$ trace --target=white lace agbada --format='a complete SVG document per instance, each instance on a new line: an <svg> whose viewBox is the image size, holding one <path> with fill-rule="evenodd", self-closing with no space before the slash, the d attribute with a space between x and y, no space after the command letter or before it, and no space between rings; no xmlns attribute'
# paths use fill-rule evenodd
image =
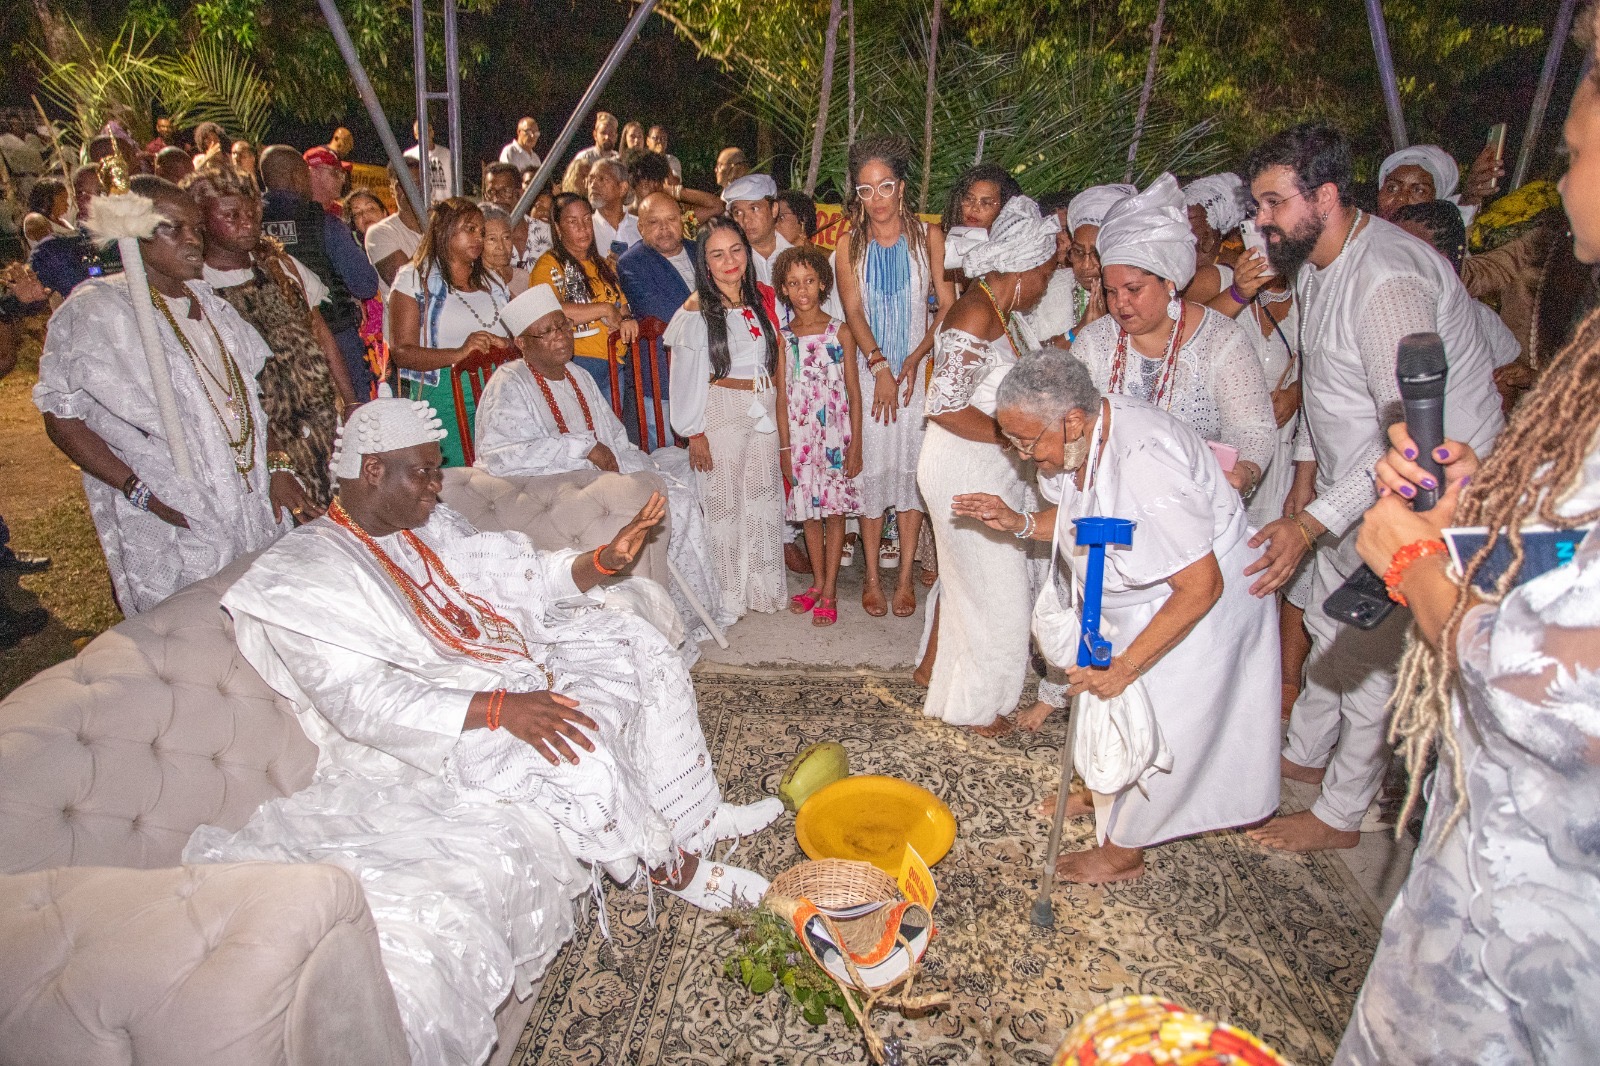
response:
<svg viewBox="0 0 1600 1066"><path fill-rule="evenodd" d="M687 668L652 626L626 611L601 609L594 593L580 594L570 576L575 551L540 552L518 533L481 533L442 505L417 533L466 592L483 597L521 632L529 653L483 663L430 637L393 579L355 536L325 517L298 529L268 550L224 596L244 657L289 701L320 753L315 781L300 793L264 804L238 834L201 826L186 848L184 861L328 861L357 873L371 904L415 1064L480 1063L494 1040L493 1012L511 990L523 998L573 928L571 899L598 882L602 867L621 879L709 847L721 796L700 728ZM473 694L500 688L529 692L549 687L574 697L599 727L590 733L597 751L554 767L505 730L461 730ZM397 533L378 541L394 562L420 581L425 573L419 557ZM573 857L593 865L586 876Z"/></svg>
<svg viewBox="0 0 1600 1066"><path fill-rule="evenodd" d="M84 421L162 501L187 516L189 529L173 526L129 503L120 492L85 473L84 490L122 611L129 616L151 608L183 587L217 573L237 556L262 549L283 531L273 520L266 463L265 416L259 401L256 377L271 354L258 334L202 281L188 284L237 366L246 386L243 398L257 426L255 468L241 478L201 376L160 314L156 317L195 474L193 481L180 480L174 467L124 275L88 280L77 287L50 319L33 400L40 412ZM202 323L194 323L191 344L221 372L214 342ZM186 300L169 301L173 315L182 323L187 313Z"/></svg>
<svg viewBox="0 0 1600 1066"><path fill-rule="evenodd" d="M1220 442L1238 449L1239 457L1265 471L1276 447L1278 432L1260 362L1236 322L1206 307L1199 328L1179 349L1175 374L1164 408L1209 441ZM1087 366L1096 386L1104 392L1109 390L1120 327L1109 314L1082 328L1074 341L1070 353ZM1160 366L1161 359L1148 360L1128 344L1125 393L1147 401L1152 398L1138 390L1141 365Z"/></svg>
<svg viewBox="0 0 1600 1066"><path fill-rule="evenodd" d="M546 382L566 429L564 433L530 368L522 359L497 368L479 400L475 416L476 465L497 476L531 476L597 469L588 457L598 442L611 450L622 474L648 472L658 475L667 485L670 520L668 554L676 568L719 625L731 625L738 618L721 605L721 587L711 562L705 516L687 453L677 448L661 448L647 454L628 440L623 425L588 373L569 371L564 379ZM710 635L675 585L670 590L691 638L688 648ZM583 404L575 392L582 389Z"/></svg>

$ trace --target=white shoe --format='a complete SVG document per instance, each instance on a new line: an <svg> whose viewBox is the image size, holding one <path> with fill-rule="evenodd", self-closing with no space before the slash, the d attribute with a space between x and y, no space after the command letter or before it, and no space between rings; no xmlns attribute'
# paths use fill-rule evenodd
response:
<svg viewBox="0 0 1600 1066"><path fill-rule="evenodd" d="M737 837L749 836L767 827L783 812L783 803L776 797L767 797L753 803L741 805L724 802L716 810L709 830L710 840L714 842Z"/></svg>
<svg viewBox="0 0 1600 1066"><path fill-rule="evenodd" d="M666 891L704 910L718 912L737 906L755 907L759 903L769 886L768 880L752 870L723 863L714 863L702 856L693 878L681 888L664 887Z"/></svg>

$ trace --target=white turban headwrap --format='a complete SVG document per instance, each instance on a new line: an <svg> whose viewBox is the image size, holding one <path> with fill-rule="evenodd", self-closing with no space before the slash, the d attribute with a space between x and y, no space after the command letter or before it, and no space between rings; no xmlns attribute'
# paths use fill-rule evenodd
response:
<svg viewBox="0 0 1600 1066"><path fill-rule="evenodd" d="M1041 216L1037 203L1026 196L1012 196L987 231L974 227L957 227L952 230L952 237L961 231L955 242L962 251L956 263L968 278L978 278L992 272L1018 272L1034 268L1052 259L1056 251L1056 235L1061 229L1056 215ZM950 266L953 256L947 250L945 263Z"/></svg>
<svg viewBox="0 0 1600 1066"><path fill-rule="evenodd" d="M561 304L551 288L544 284L535 284L507 304L501 313L501 320L510 331L513 338L519 336L533 324L553 312L561 310Z"/></svg>
<svg viewBox="0 0 1600 1066"><path fill-rule="evenodd" d="M1067 213L1068 230L1075 233L1078 228L1085 225L1101 226L1110 209L1127 197L1135 194L1138 190L1131 184L1108 184L1089 188L1073 197L1068 206Z"/></svg>
<svg viewBox="0 0 1600 1066"><path fill-rule="evenodd" d="M1221 234L1226 234L1239 227L1247 215L1245 205L1247 197L1243 180L1235 173L1225 172L1193 180L1183 191L1186 206L1201 206L1211 227Z"/></svg>
<svg viewBox="0 0 1600 1066"><path fill-rule="evenodd" d="M432 406L423 401L391 397L372 400L359 406L342 427L334 446L330 468L335 477L351 479L359 477L363 455L389 452L441 440L448 435Z"/></svg>
<svg viewBox="0 0 1600 1066"><path fill-rule="evenodd" d="M1388 156L1381 165L1378 179L1380 186L1395 169L1408 165L1418 166L1430 173L1435 181L1435 198L1454 201L1460 177L1459 167L1453 158L1440 147L1432 145L1416 145L1396 152Z"/></svg>
<svg viewBox="0 0 1600 1066"><path fill-rule="evenodd" d="M1190 226L1183 196L1173 175L1165 172L1143 192L1127 198L1115 206L1104 219L1097 240L1097 249L1102 266L1126 265L1140 268L1174 283L1180 290L1187 286L1196 270L1195 239Z"/></svg>

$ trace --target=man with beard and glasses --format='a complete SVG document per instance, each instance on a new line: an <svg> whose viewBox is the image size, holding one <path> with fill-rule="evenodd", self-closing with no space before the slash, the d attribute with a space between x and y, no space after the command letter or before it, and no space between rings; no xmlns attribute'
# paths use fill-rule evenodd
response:
<svg viewBox="0 0 1600 1066"><path fill-rule="evenodd" d="M1311 810L1273 819L1250 834L1271 847L1298 852L1353 847L1388 764L1384 717L1409 616L1403 609L1369 632L1339 624L1322 612L1321 604L1362 563L1355 549L1361 516L1375 499L1371 472L1385 451L1385 428L1402 416L1395 371L1398 342L1409 333L1432 332L1442 336L1450 367L1445 401L1446 435L1485 453L1504 424L1492 380L1491 354L1477 327L1470 297L1448 264L1425 243L1352 204L1350 148L1342 133L1326 124L1306 123L1275 135L1250 154L1246 173L1272 266L1295 283L1301 312L1294 340L1303 368L1304 449L1296 460L1315 460L1317 472L1310 500L1292 491L1281 518L1267 524L1249 543L1265 550L1246 572L1259 576L1251 592L1268 596L1290 579L1305 553L1315 545L1311 607L1305 619L1313 643L1305 686L1294 708L1281 766L1285 777L1322 786Z"/></svg>

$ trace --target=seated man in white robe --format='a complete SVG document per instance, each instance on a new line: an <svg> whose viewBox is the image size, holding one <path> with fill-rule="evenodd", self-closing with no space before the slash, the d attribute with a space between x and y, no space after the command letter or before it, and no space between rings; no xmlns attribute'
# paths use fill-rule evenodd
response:
<svg viewBox="0 0 1600 1066"><path fill-rule="evenodd" d="M431 407L408 399L378 399L360 407L343 430L332 463L339 491L327 515L299 528L263 553L224 597L244 657L289 701L320 752L316 778L304 791L263 805L238 834L202 826L186 848L184 861L329 861L357 872L376 918L384 957L416 1064L481 1062L494 1041L493 1012L510 991L523 998L575 926L571 899L602 886L602 871L627 884L646 871L655 885L713 911L761 897L767 882L757 873L709 860L713 842L758 831L782 809L774 797L741 807L723 802L700 727L687 667L657 629L630 611L601 607L597 586L628 569L666 509L658 493L611 543L590 551L539 552L521 533L481 533L439 502L442 429Z"/></svg>
<svg viewBox="0 0 1600 1066"><path fill-rule="evenodd" d="M497 369L477 402L475 421L476 465L495 476L532 476L586 470L630 475L645 471L659 476L667 485L670 520L669 561L719 626L731 625L738 617L724 608L719 582L709 557L706 521L685 450L668 447L647 453L628 440L623 425L588 374L568 372L574 352L572 326L548 286L535 286L509 303L500 316L514 336L523 357ZM709 636L675 582L671 592L693 640Z"/></svg>

